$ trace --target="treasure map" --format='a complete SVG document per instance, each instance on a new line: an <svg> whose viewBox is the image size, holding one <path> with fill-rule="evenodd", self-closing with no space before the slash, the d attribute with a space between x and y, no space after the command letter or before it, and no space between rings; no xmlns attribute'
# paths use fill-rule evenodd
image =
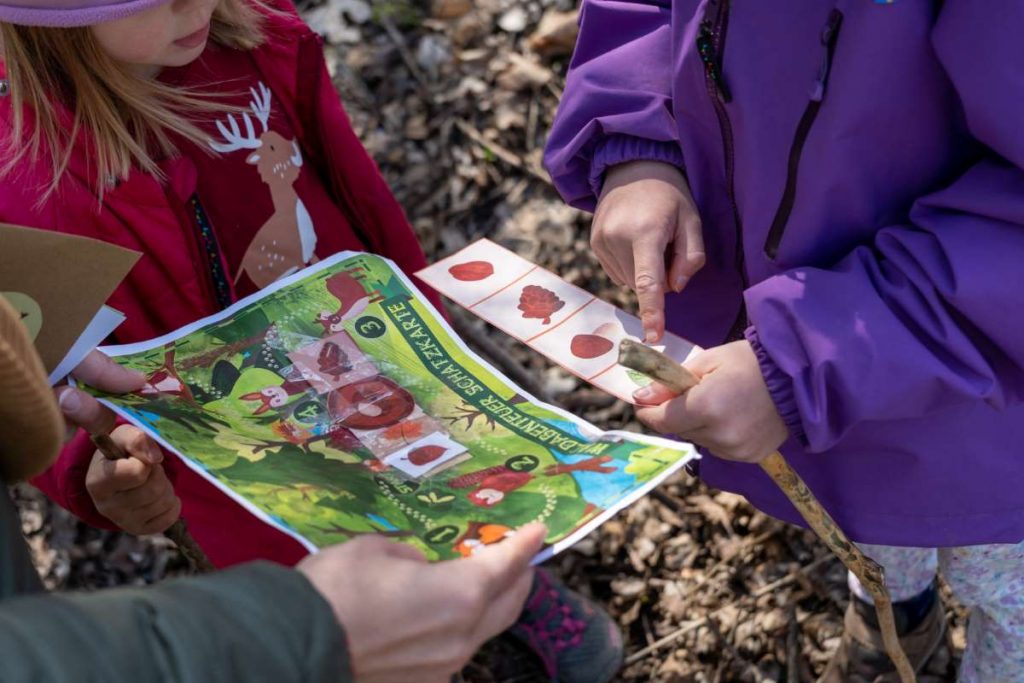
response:
<svg viewBox="0 0 1024 683"><path fill-rule="evenodd" d="M120 363L145 372L149 381L138 393L100 398L265 522L295 537L311 551L364 534L382 534L421 549L432 561L469 555L534 520L546 523L549 533L538 562L564 549L697 456L691 445L627 432L605 431L529 395L471 351L403 273L385 258L346 251L285 278L215 315L149 342L103 349ZM606 343L616 343L609 327L620 318L581 317L584 301L532 279L520 307L527 323L565 327L571 353L596 367L607 362ZM485 266L470 260L451 275L476 287L492 276L507 282L521 276L519 261L493 261Z"/></svg>

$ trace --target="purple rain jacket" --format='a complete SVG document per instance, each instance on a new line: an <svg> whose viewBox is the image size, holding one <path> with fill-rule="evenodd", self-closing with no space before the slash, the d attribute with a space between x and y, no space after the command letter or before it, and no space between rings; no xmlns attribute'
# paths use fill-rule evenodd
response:
<svg viewBox="0 0 1024 683"><path fill-rule="evenodd" d="M758 357L767 385L792 435L781 450L852 539L862 542L930 547L1021 541L1024 535L1024 6L1020 0L845 0L697 1L584 0L579 37L564 96L547 146L545 163L564 198L576 207L593 210L606 167L631 160L654 159L678 165L686 173L703 222L708 262L683 293L667 298L668 328L707 347L746 334ZM799 515L759 467L706 457L700 473L709 484L742 494L767 513L795 522Z"/></svg>

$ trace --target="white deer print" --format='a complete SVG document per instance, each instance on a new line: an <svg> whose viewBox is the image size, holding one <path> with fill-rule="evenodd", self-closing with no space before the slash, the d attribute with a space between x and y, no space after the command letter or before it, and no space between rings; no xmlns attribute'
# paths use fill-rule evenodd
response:
<svg viewBox="0 0 1024 683"><path fill-rule="evenodd" d="M317 238L310 215L297 195L293 185L299 176L303 160L298 144L269 129L271 91L261 82L256 89L250 88L251 95L250 110L262 127L262 133L257 136L252 119L247 112L242 114L243 133L234 115L227 115L226 123L218 120L216 124L224 142L209 140L210 147L221 154L241 149L255 150L245 159L248 163L256 166L261 179L269 188L275 212L259 229L243 256L235 281L241 278L242 272L247 273L254 284L260 289L316 260L314 252Z"/></svg>

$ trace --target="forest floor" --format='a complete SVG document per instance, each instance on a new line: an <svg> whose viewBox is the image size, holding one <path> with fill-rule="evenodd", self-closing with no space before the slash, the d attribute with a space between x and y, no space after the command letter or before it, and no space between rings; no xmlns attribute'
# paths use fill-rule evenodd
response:
<svg viewBox="0 0 1024 683"><path fill-rule="evenodd" d="M493 239L616 305L631 307L632 298L604 277L588 246L589 217L562 204L541 167L542 146L563 89L568 58L574 44L576 15L573 0L435 0L425 3L402 0L330 0L300 7L306 19L324 36L329 68L355 126L407 211L431 261L484 236ZM735 495L711 490L681 474L547 564L571 586L597 600L621 623L628 653L619 681L700 682L801 682L814 680L838 643L847 596L845 570L811 534L764 516ZM48 587L70 589L147 584L185 571L181 557L164 537L137 538L88 528L26 486L16 490L32 552ZM605 428L641 430L629 407L585 385L501 333L460 315L458 320L470 343L528 389ZM463 672L464 681L478 683L542 680L530 661L508 642L491 643ZM942 591L953 620L951 642L955 653L964 645L964 614ZM921 678L922 683L954 680L946 670Z"/></svg>

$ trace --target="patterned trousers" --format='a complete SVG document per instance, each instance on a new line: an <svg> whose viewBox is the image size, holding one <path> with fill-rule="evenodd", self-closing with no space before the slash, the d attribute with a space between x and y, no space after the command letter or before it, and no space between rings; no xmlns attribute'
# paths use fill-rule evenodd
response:
<svg viewBox="0 0 1024 683"><path fill-rule="evenodd" d="M955 548L932 549L865 545L860 546L866 554L884 567L887 585L894 601L908 600L925 590L940 571L958 599L970 609L966 648L958 679L959 683L1024 683L1024 542L1014 545L997 544ZM852 593L871 603L869 594L851 573L849 580Z"/></svg>

